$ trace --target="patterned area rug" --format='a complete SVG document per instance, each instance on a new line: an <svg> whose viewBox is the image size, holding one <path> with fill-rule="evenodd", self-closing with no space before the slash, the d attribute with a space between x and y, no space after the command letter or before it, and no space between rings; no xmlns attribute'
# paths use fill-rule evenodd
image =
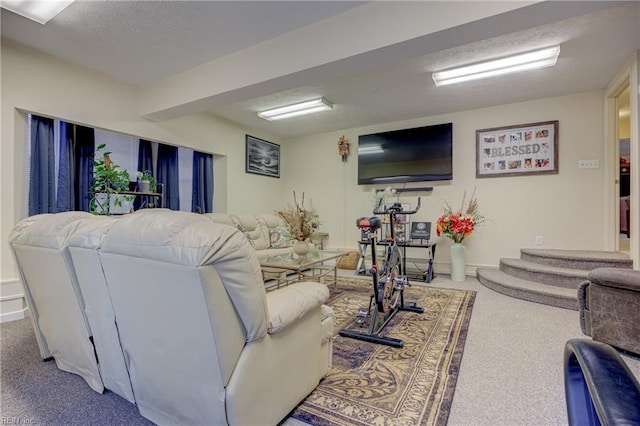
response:
<svg viewBox="0 0 640 426"><path fill-rule="evenodd" d="M428 287L415 285L405 290L405 304L415 303L425 309L424 314L398 311L381 334L404 340L404 348L395 348L339 336L338 331L345 327L368 332L368 324L363 328L355 324L355 316L359 307L367 308L371 291L371 280L341 278L337 291L331 286L332 295L328 303L335 311L333 368L317 387L292 413L293 418L315 425L446 425L448 417L476 292Z"/></svg>

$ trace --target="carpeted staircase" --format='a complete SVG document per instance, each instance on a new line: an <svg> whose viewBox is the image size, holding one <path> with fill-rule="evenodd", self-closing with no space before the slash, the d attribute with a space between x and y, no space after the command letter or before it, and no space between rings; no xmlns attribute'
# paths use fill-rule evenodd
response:
<svg viewBox="0 0 640 426"><path fill-rule="evenodd" d="M566 250L522 249L520 259L512 259L504 258L500 260L499 268L477 268L477 279L485 286L500 293L516 298L567 309L578 310L577 289L578 285L586 279L589 271L601 267L632 268L632 262L628 255L617 252Z"/></svg>

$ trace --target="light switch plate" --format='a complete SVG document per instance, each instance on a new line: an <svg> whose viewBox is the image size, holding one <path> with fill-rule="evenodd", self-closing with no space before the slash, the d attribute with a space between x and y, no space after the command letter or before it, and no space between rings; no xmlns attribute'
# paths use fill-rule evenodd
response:
<svg viewBox="0 0 640 426"><path fill-rule="evenodd" d="M596 159L593 159L589 160L579 160L578 167L580 169L595 169L599 167L599 161Z"/></svg>

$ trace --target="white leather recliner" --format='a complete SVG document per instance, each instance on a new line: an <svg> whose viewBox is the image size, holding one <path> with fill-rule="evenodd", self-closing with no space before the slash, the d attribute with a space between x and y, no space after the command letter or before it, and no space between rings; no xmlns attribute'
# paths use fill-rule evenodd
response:
<svg viewBox="0 0 640 426"><path fill-rule="evenodd" d="M84 311L84 304L68 251L63 247L69 231L68 225L80 219L98 219L86 212L65 212L67 213L37 215L24 219L15 226L10 235L9 242L19 270L36 335L37 342L43 359L53 357L58 368L82 376L92 388L101 393L104 389L91 339L92 333Z"/></svg>
<svg viewBox="0 0 640 426"><path fill-rule="evenodd" d="M16 225L10 236L10 245L13 251L23 283L39 347L43 358L53 357L59 369L81 375L94 390L101 393L106 388L131 402L135 402L120 343L114 316L96 248L106 231L116 220L103 216L97 216L84 212L63 212L65 213L36 215L25 219ZM69 250L67 245L70 241L79 247Z"/></svg>
<svg viewBox="0 0 640 426"><path fill-rule="evenodd" d="M266 294L254 248L241 232L230 226L217 223L201 215L182 212L150 211L123 216L114 222L101 239L98 251L112 304L136 402L142 415L159 424L275 425L313 390L330 367L333 320L330 308L320 306L330 296L327 286L312 282L300 282Z"/></svg>
<svg viewBox="0 0 640 426"><path fill-rule="evenodd" d="M98 359L98 367L105 387L131 402L135 404L135 397L132 389L111 301L97 250L104 236L117 219L100 216L103 220L95 220L93 215L91 219L81 219L70 224L67 229L68 235L64 243L71 257L78 284L82 294L85 314L93 335L93 341Z"/></svg>

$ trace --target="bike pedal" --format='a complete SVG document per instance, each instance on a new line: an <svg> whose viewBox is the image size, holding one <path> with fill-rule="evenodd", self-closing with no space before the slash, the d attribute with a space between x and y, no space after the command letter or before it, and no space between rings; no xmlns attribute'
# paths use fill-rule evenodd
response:
<svg viewBox="0 0 640 426"><path fill-rule="evenodd" d="M363 308L359 308L357 313L356 316L355 322L360 326L364 326L367 317L369 313L368 309Z"/></svg>

